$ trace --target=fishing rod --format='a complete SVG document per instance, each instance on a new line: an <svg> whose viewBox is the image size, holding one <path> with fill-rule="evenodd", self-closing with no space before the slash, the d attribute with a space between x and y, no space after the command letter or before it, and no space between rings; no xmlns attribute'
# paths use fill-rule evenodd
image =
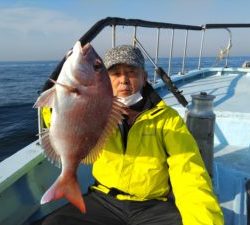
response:
<svg viewBox="0 0 250 225"><path fill-rule="evenodd" d="M164 70L162 67L158 67L150 56L139 41L136 37L134 37L134 41L136 42L139 47L147 57L154 66L155 68L156 73L158 74L167 86L169 90L176 98L180 104L184 107L186 107L188 104L187 100L185 98L182 94L183 91L178 90L178 89L174 84L168 75Z"/></svg>

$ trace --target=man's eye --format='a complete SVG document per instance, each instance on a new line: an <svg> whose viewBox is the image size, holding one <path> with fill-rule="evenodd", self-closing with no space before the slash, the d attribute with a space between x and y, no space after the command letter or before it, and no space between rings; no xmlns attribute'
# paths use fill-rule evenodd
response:
<svg viewBox="0 0 250 225"><path fill-rule="evenodd" d="M113 76L119 76L121 74L118 72L111 72L110 75Z"/></svg>
<svg viewBox="0 0 250 225"><path fill-rule="evenodd" d="M135 76L136 74L137 73L133 70L132 70L128 72L129 76Z"/></svg>

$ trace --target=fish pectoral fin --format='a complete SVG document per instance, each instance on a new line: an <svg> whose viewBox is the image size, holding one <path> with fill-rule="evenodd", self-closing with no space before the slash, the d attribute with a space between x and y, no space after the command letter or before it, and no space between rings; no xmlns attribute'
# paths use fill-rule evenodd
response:
<svg viewBox="0 0 250 225"><path fill-rule="evenodd" d="M128 112L126 110L127 106L120 102L117 97L114 97L113 103L112 107L111 116L113 119L113 121L117 124L115 125L120 124L121 124L123 119L124 119L124 115L128 115Z"/></svg>
<svg viewBox="0 0 250 225"><path fill-rule="evenodd" d="M40 204L44 204L64 197L70 202L78 208L82 213L86 212L86 208L82 195L80 187L76 179L71 177L66 177L62 175L60 175L56 181L54 183L46 192L42 197L40 203Z"/></svg>
<svg viewBox="0 0 250 225"><path fill-rule="evenodd" d="M51 163L60 168L61 168L61 161L60 156L56 153L51 144L49 136L49 129L46 129L41 133L38 135L41 136L41 144L44 151L45 156Z"/></svg>
<svg viewBox="0 0 250 225"><path fill-rule="evenodd" d="M55 88L53 87L49 89L42 93L38 98L35 104L34 104L33 108L44 107L44 106L53 108L54 97L56 92Z"/></svg>
<svg viewBox="0 0 250 225"><path fill-rule="evenodd" d="M117 127L117 125L122 123L122 121L124 118L123 114L127 114L127 111L125 110L126 106L118 101L116 97L114 97L111 111L106 125L104 129L95 146L94 147L84 159L82 159L82 163L87 164L92 164L98 158L101 153L106 140L114 131Z"/></svg>
<svg viewBox="0 0 250 225"><path fill-rule="evenodd" d="M52 79L50 79L50 81L57 85L58 85L64 88L68 91L76 94L80 94L79 90L75 87L72 87L72 86L60 83Z"/></svg>

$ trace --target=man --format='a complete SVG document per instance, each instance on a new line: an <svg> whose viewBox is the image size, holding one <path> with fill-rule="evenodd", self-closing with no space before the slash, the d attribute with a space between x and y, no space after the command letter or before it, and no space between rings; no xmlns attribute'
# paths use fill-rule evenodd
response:
<svg viewBox="0 0 250 225"><path fill-rule="evenodd" d="M96 181L90 189L89 193L84 197L87 210L86 214L82 214L73 206L69 204L55 212L44 221L43 225L54 224L105 224L109 225L116 224L170 225L196 225L203 224L210 225L214 224L218 225L223 224L223 215L212 189L211 181L202 161L197 145L180 116L173 109L166 105L163 101L147 82L147 75L144 69L144 58L139 49L128 45L124 45L109 50L104 57L104 63L109 73L114 95L124 104L128 107L128 115L123 122L106 142L101 155L93 165L93 175Z"/></svg>

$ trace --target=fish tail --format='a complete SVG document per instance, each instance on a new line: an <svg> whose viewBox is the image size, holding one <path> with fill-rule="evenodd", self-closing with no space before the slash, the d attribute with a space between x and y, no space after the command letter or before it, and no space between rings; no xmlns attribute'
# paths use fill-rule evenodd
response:
<svg viewBox="0 0 250 225"><path fill-rule="evenodd" d="M76 179L73 178L69 180L68 178L64 178L63 176L59 176L57 180L54 183L46 192L43 196L40 202L42 204L44 204L64 197L75 206L83 213L85 213L86 212L86 208L79 185Z"/></svg>

